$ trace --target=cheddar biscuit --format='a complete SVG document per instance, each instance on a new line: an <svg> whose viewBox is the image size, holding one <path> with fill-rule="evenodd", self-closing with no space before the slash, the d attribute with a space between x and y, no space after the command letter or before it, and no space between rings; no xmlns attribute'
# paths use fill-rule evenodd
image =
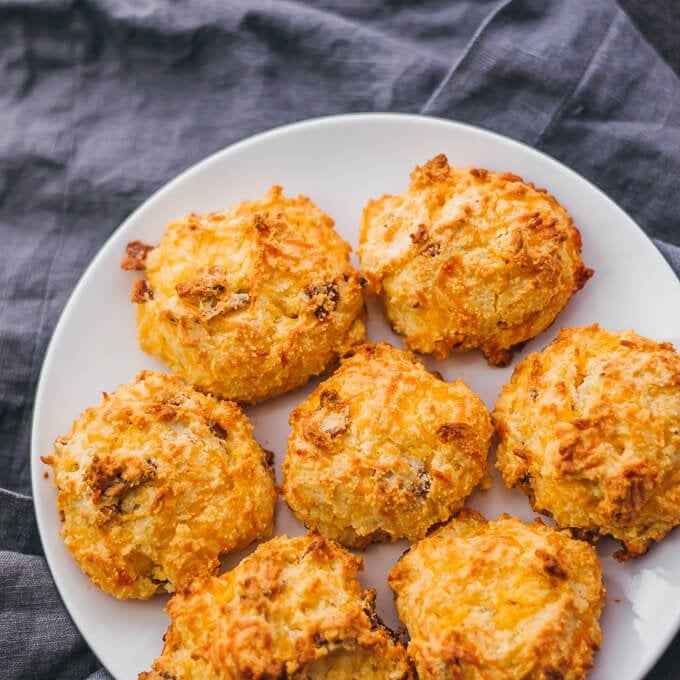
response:
<svg viewBox="0 0 680 680"><path fill-rule="evenodd" d="M421 680L525 680L582 680L593 664L593 654L602 641L599 620L605 597L601 568L594 549L587 543L573 539L540 523L531 525L505 515L489 523L478 513L464 510L454 519L412 547L399 561L389 574L389 585L394 590L398 612L410 635L408 651Z"/></svg>
<svg viewBox="0 0 680 680"><path fill-rule="evenodd" d="M333 221L306 197L285 198L280 187L274 185L262 199L243 202L225 211L191 216L170 225L157 248L136 241L129 244L122 268L145 271L146 278L135 281L131 300L138 304L137 321L141 349L161 359L179 376L202 391L245 403L255 403L297 387L328 368L352 346L365 338L364 307L360 278L349 263L350 248L333 229Z"/></svg>
<svg viewBox="0 0 680 680"><path fill-rule="evenodd" d="M574 293L582 287L593 273L581 263L581 236L563 206L551 195L511 173L500 174L476 168L451 168L444 154L413 170L410 188L404 194L368 201L361 223L359 257L371 288L380 295L389 319L409 349L445 358L450 352L480 348L491 364L504 365L510 361L513 347L537 335L549 326Z"/></svg>
<svg viewBox="0 0 680 680"><path fill-rule="evenodd" d="M643 554L653 542L661 540L680 520L680 356L669 343L657 343L631 332L611 333L595 325L589 327L563 329L554 342L542 351L531 355L516 367L511 381L503 388L493 415L499 440L497 463L509 488L517 486L528 495L535 510L551 515L559 526L572 528L582 535L610 535L621 541L624 549L616 555L623 559Z"/></svg>
<svg viewBox="0 0 680 680"><path fill-rule="evenodd" d="M238 406L198 393L171 376L144 370L132 383L120 387L98 406L88 409L76 420L70 433L56 440L53 454L42 459L53 467L65 544L84 572L104 591L119 598L148 598L159 592L172 592L186 585L192 578L217 571L220 554L245 546L254 540L271 535L276 497L273 476L266 454L252 437L252 427Z"/></svg>
<svg viewBox="0 0 680 680"><path fill-rule="evenodd" d="M487 453L492 432L489 415L482 401L461 381L448 383L430 373L410 352L397 349L387 344L366 344L356 348L333 375L322 383L290 416L292 430L283 467L283 491L285 499L300 520L329 537L353 547L363 547L373 540L421 539L432 525L446 520L458 510L485 474Z"/></svg>
<svg viewBox="0 0 680 680"><path fill-rule="evenodd" d="M381 623L374 609L375 591L362 592L357 576L362 560L316 534L296 538L278 537L262 545L234 569L220 576L196 581L187 589L173 598L167 608L171 620L162 654L155 660L151 672L140 674L140 680L160 680L166 678L231 680L281 678L350 680L354 678L389 680L408 680L412 675L404 648Z"/></svg>

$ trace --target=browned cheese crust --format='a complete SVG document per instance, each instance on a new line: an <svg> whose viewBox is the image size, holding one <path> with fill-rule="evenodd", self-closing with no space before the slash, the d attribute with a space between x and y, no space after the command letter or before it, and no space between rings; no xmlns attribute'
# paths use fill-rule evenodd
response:
<svg viewBox="0 0 680 680"><path fill-rule="evenodd" d="M220 554L245 546L254 540L271 535L276 497L273 476L264 453L252 436L252 427L238 406L196 392L173 377L145 370L131 383L106 396L99 406L87 409L75 422L70 433L56 440L53 454L42 459L53 467L58 496L58 508L63 520L62 537L77 563L99 588L119 598L148 598L158 592L173 592L194 577L217 572Z"/></svg>
<svg viewBox="0 0 680 680"><path fill-rule="evenodd" d="M612 535L624 544L617 556L622 559L643 554L654 541L661 540L680 520L680 356L669 343L657 343L631 332L611 333L595 325L584 328L563 329L554 342L542 351L531 355L517 366L510 382L503 388L493 415L499 440L497 463L509 488L518 486L529 496L535 510L551 515L559 526L574 528L579 535Z"/></svg>
<svg viewBox="0 0 680 680"><path fill-rule="evenodd" d="M503 365L510 361L513 347L537 335L550 325L574 293L582 287L593 273L581 263L581 236L563 206L551 195L511 173L498 174L483 169L449 167L446 156L440 155L413 171L410 189L403 194L368 201L361 224L359 256L371 288L380 295L391 323L410 349L444 358L451 352L480 347L490 364Z"/></svg>
<svg viewBox="0 0 680 680"><path fill-rule="evenodd" d="M384 344L366 344L356 348L335 373L318 387L290 416L292 430L283 467L284 497L298 518L324 535L352 547L363 547L373 540L421 539L432 525L446 520L458 510L485 474L492 427L485 404L461 380L449 384L429 373L413 354Z"/></svg>
<svg viewBox="0 0 680 680"><path fill-rule="evenodd" d="M374 610L375 590L362 592L356 573L362 568L362 560L315 533L298 538L278 537L262 545L234 569L220 576L198 581L170 601L167 610L171 618L162 655L156 659L151 672L139 674L140 680L269 680L274 678L333 680L409 680L412 675L404 648L381 623Z"/></svg>
<svg viewBox="0 0 680 680"><path fill-rule="evenodd" d="M573 539L540 523L527 524L506 515L487 523L479 513L464 510L449 523L415 545L400 560L390 573L389 584L395 592L397 609L410 634L408 650L421 680L580 680L593 665L593 654L602 641L599 620L605 596L600 565L594 549L587 543Z"/></svg>
<svg viewBox="0 0 680 680"><path fill-rule="evenodd" d="M131 300L138 304L137 322L141 349L163 360L174 372L198 389L241 402L254 403L290 390L329 368L335 360L365 336L362 281L349 262L350 247L334 232L332 219L306 197L284 198L281 187L273 186L261 200L243 202L226 211L192 216L170 225L157 249L138 242L131 242L121 265L130 270L145 270L146 278L135 282Z"/></svg>

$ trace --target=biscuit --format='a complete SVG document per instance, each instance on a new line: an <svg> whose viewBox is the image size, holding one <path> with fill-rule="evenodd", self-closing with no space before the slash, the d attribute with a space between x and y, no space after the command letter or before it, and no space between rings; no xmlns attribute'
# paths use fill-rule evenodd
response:
<svg viewBox="0 0 680 680"><path fill-rule="evenodd" d="M552 516L559 526L572 528L583 537L609 534L622 542L623 550L616 554L621 559L640 555L680 522L680 356L669 343L657 343L631 332L611 333L595 325L584 328L563 329L554 342L542 351L529 356L517 366L510 382L503 388L493 415L499 441L497 464L508 487L518 486L528 495L535 510Z"/></svg>
<svg viewBox="0 0 680 680"><path fill-rule="evenodd" d="M254 439L248 419L236 404L211 398L183 385L177 378L144 370L134 381L105 396L100 405L86 410L75 422L70 433L56 440L53 454L42 459L53 468L59 510L63 520L61 533L70 552L83 570L99 588L116 597L146 599L158 592L172 592L197 576L216 572L220 555L271 534L276 494L267 456Z"/></svg>
<svg viewBox="0 0 680 680"><path fill-rule="evenodd" d="M170 225L157 248L136 241L129 243L121 267L145 272L146 278L135 281L131 300L138 304L137 323L142 350L163 360L175 373L200 390L240 402L255 403L295 388L330 367L342 355L365 336L362 280L349 263L350 248L333 229L333 221L306 197L285 198L280 187L274 185L262 199L243 202L225 211L191 216Z"/></svg>
<svg viewBox="0 0 680 680"><path fill-rule="evenodd" d="M447 383L429 372L412 354L383 343L358 346L341 364L340 368L317 388L290 416L292 430L283 467L283 495L297 517L307 525L348 546L362 547L374 540L421 539L432 525L446 520L458 510L485 474L492 427L485 404L461 381Z"/></svg>
<svg viewBox="0 0 680 680"><path fill-rule="evenodd" d="M527 524L506 515L488 523L476 512L464 510L450 522L412 547L399 561L389 574L389 585L394 590L398 612L410 635L408 651L421 680L522 680L582 680L593 664L593 654L602 641L599 620L605 597L601 568L594 549L587 543L573 539L540 523Z"/></svg>
<svg viewBox="0 0 680 680"><path fill-rule="evenodd" d="M581 236L563 206L551 195L511 173L499 174L482 169L449 167L446 156L440 155L413 171L410 188L404 194L372 200L365 207L361 226L359 256L371 288L380 295L390 321L409 349L445 359L450 352L480 347L490 364L503 365L510 361L513 347L537 335L551 324L575 291L579 290L593 273L581 263Z"/></svg>
<svg viewBox="0 0 680 680"><path fill-rule="evenodd" d="M261 680L274 678L350 680L354 678L389 680L407 680L413 677L404 648L381 623L374 609L375 590L362 592L357 576L362 560L316 534L296 538L278 537L261 545L234 569L220 576L199 580L171 600L167 608L171 620L162 654L155 660L151 672L140 674L140 680L166 680L170 679Z"/></svg>

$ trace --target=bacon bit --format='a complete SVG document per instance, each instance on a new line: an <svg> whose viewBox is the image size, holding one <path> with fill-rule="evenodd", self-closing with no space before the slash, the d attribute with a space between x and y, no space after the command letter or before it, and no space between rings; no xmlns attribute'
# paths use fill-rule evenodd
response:
<svg viewBox="0 0 680 680"><path fill-rule="evenodd" d="M49 474L48 472L44 472L43 475L44 479L48 479L49 478Z"/></svg>
<svg viewBox="0 0 680 680"><path fill-rule="evenodd" d="M84 481L91 490L93 502L98 505L103 502L108 505L112 504L116 505L119 499L127 492L154 478L156 474L156 465L151 459L141 460L135 458L119 461L108 458L101 458L95 454L84 476Z"/></svg>
<svg viewBox="0 0 680 680"><path fill-rule="evenodd" d="M612 514L616 522L627 522L638 513L647 500L655 482L655 477L643 463L637 463L622 470L619 474L607 478L607 492L613 506Z"/></svg>
<svg viewBox="0 0 680 680"><path fill-rule="evenodd" d="M431 242L424 247L420 252L421 255L427 255L431 257L436 257L441 251L441 245L436 242Z"/></svg>
<svg viewBox="0 0 680 680"><path fill-rule="evenodd" d="M215 297L223 293L226 287L226 273L221 267L215 266L211 266L205 270L201 270L195 277L186 282L178 283L175 287L178 295L183 298L190 297Z"/></svg>
<svg viewBox="0 0 680 680"><path fill-rule="evenodd" d="M484 355L489 366L507 366L512 360L512 356L513 348L508 349L494 348L489 349L481 348ZM515 345L516 349L520 345Z"/></svg>
<svg viewBox="0 0 680 680"><path fill-rule="evenodd" d="M213 422L209 424L209 428L213 433L217 437L222 440L225 440L227 437L227 433L223 427L217 422Z"/></svg>
<svg viewBox="0 0 680 680"><path fill-rule="evenodd" d="M322 407L332 409L336 405L339 400L339 396L336 390L324 390L320 396L320 403Z"/></svg>
<svg viewBox="0 0 680 680"><path fill-rule="evenodd" d="M259 214L259 213L254 215L253 222L254 227L259 231L264 232L269 230L269 226L266 221L263 215Z"/></svg>
<svg viewBox="0 0 680 680"><path fill-rule="evenodd" d="M537 549L534 554L543 561L543 568L549 575L562 580L567 579L567 574L555 556L552 555L541 549Z"/></svg>
<svg viewBox="0 0 680 680"><path fill-rule="evenodd" d="M613 553L613 558L618 562L622 563L627 561L637 556L637 553L633 552L629 552L625 547Z"/></svg>
<svg viewBox="0 0 680 680"><path fill-rule="evenodd" d="M340 296L337 285L333 280L322 284L309 284L303 290L306 296L316 303L314 314L319 320L324 320L333 312L337 309Z"/></svg>
<svg viewBox="0 0 680 680"><path fill-rule="evenodd" d="M177 284L175 288L179 297L191 304L199 308L201 314L207 321L224 313L241 310L249 305L251 300L250 294L246 292L233 292L229 290L229 284L226 271L218 266L212 266L208 268L199 270L195 276L187 281Z"/></svg>
<svg viewBox="0 0 680 680"><path fill-rule="evenodd" d="M153 299L154 298L153 291L145 279L137 279L133 284L130 298L133 303L141 304Z"/></svg>
<svg viewBox="0 0 680 680"><path fill-rule="evenodd" d="M146 244L140 241L132 241L127 244L125 254L120 264L121 268L125 270L145 271L146 267L146 259L149 252L156 247Z"/></svg>
<svg viewBox="0 0 680 680"><path fill-rule="evenodd" d="M431 489L431 478L424 466L418 470L418 477L410 486L409 490L417 497L426 497Z"/></svg>
<svg viewBox="0 0 680 680"><path fill-rule="evenodd" d="M543 225L543 221L540 212L534 212L528 215L527 222L527 227L530 229L535 229Z"/></svg>
<svg viewBox="0 0 680 680"><path fill-rule="evenodd" d="M438 428L436 432L437 436L442 442L447 443L464 436L466 432L470 429L469 425L465 423L445 423Z"/></svg>
<svg viewBox="0 0 680 680"><path fill-rule="evenodd" d="M321 448L327 448L333 440L346 432L350 424L350 416L348 404L341 400L336 390L324 390L320 396L320 402L313 420L310 424L307 434L314 443Z"/></svg>
<svg viewBox="0 0 680 680"><path fill-rule="evenodd" d="M345 412L341 412L336 419L330 419L330 421L325 421L320 424L319 429L332 440L338 437L346 432L349 426L349 419Z"/></svg>
<svg viewBox="0 0 680 680"><path fill-rule="evenodd" d="M529 459L530 453L527 449L523 448L514 448L513 450L513 454L517 457L525 461Z"/></svg>
<svg viewBox="0 0 680 680"><path fill-rule="evenodd" d="M444 181L448 178L450 169L447 157L445 154L439 154L430 160L421 168L417 168L414 173L414 177L420 169L426 184L427 181L432 182Z"/></svg>
<svg viewBox="0 0 680 680"><path fill-rule="evenodd" d="M564 680L564 676L561 671L551 666L547 666L543 670L546 680Z"/></svg>
<svg viewBox="0 0 680 680"><path fill-rule="evenodd" d="M478 179L483 180L488 176L488 171L485 169L471 168L470 170L470 174L474 177Z"/></svg>
<svg viewBox="0 0 680 680"><path fill-rule="evenodd" d="M575 274L574 282L575 290L580 290L594 274L594 270L590 268L580 265Z"/></svg>
<svg viewBox="0 0 680 680"><path fill-rule="evenodd" d="M416 244L424 243L427 239L428 236L426 226L423 224L419 224L415 232L410 234L410 238L413 243Z"/></svg>

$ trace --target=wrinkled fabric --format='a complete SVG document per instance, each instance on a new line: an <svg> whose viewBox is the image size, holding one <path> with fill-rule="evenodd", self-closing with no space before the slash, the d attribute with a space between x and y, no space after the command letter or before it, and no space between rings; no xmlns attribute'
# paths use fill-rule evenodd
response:
<svg viewBox="0 0 680 680"><path fill-rule="evenodd" d="M29 492L29 433L34 391L44 352L60 313L80 274L111 232L143 200L184 168L238 139L281 124L320 115L360 111L398 111L427 114L469 122L517 138L561 160L598 185L634 217L679 274L680 81L612 0L438 0L383 2L377 0L265 1L196 0L184 3L156 0L0 0L0 414L0 506L0 675L4 678L109 678L74 628L57 594L43 558ZM677 640L650 679L677 679L680 645Z"/></svg>

